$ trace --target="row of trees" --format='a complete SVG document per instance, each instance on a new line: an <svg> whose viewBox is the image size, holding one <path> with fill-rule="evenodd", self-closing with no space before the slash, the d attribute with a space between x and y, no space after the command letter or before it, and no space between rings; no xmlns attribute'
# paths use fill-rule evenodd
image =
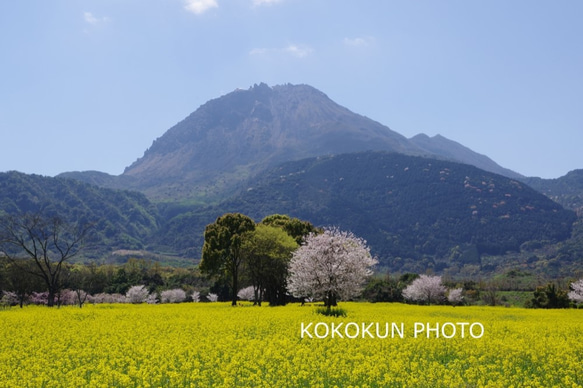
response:
<svg viewBox="0 0 583 388"><path fill-rule="evenodd" d="M336 304L339 299L348 299L360 293L363 283L372 273L371 267L376 263L364 241L351 234L334 229L320 230L308 222L282 215L274 215L267 217L257 224L247 216L237 213L229 213L218 218L216 222L207 226L200 269L203 273L217 281L216 287L226 286L231 296L232 304L237 304L239 285L250 284L253 290L253 300L259 304L264 300L273 305L287 304L290 293L299 298L313 298L325 301L328 307ZM47 292L47 305L52 306L59 302L62 295L61 291L65 286L77 291L80 300L81 293L104 291L118 294L132 283L124 268L120 268L105 288L102 281L100 289L95 267L72 266L67 262L81 253L92 227L66 224L56 217L48 218L36 214L19 217L7 216L2 220L0 234L0 249L8 263L7 268L15 274L24 276L21 282L17 276L10 276L14 292L22 306L27 295L40 286L27 281L32 278L43 284ZM154 286L162 284L160 274L153 274L150 279ZM134 283L145 278L133 278Z"/></svg>
<svg viewBox="0 0 583 388"><path fill-rule="evenodd" d="M161 267L158 263L142 259L132 259L124 264L81 264L64 263L60 272L58 289L56 293L53 305L67 304L69 292L85 293L91 296L102 295L116 295L108 299L119 301L119 295L125 295L132 286L143 285L150 294L158 294L162 300L162 294L167 291L180 289L190 296L195 291L199 291L203 296L211 292L210 288L211 284L200 272L197 268L185 268ZM6 257L0 258L0 290L11 296L6 300L11 304L23 305L28 303L39 304L48 304L48 291L45 283L39 276L31 275L37 268L35 263L29 259L20 259L16 262L11 262Z"/></svg>
<svg viewBox="0 0 583 388"><path fill-rule="evenodd" d="M122 267L73 264L72 261L91 251L94 233L93 224L80 221L76 223L65 222L62 218L41 213L25 213L18 215L3 215L0 219L0 290L9 291L4 293L12 302L15 298L21 306L37 296L46 294L46 305L53 306L60 303L65 289L70 289L80 294L84 292L92 295L105 293L110 294L125 294L132 285L144 284L150 292L158 292L169 288L184 287L187 292L195 288L208 287L208 282L194 269L189 270L175 269L165 275L160 267L143 261L132 260Z"/></svg>
<svg viewBox="0 0 583 388"><path fill-rule="evenodd" d="M371 255L365 241L348 232L332 229L319 230L307 222L281 215L273 215L265 218L258 224L248 217L239 213L228 213L218 218L214 223L206 225L200 270L209 276L229 285L232 305L236 305L241 293L240 288L245 290L244 295L248 295L250 288L240 287L242 279L253 291L253 299L258 305L264 300L273 305L281 305L287 303L290 294L297 298L312 298L323 301L328 308L335 305L339 299L348 299L360 294L364 282L372 273L372 267L378 262Z"/></svg>
<svg viewBox="0 0 583 388"><path fill-rule="evenodd" d="M367 283L361 298L373 302L404 302L426 304L446 304L455 305L464 304L509 305L509 296L514 298L513 304L533 308L567 308L573 306L583 306L583 279L576 281L567 282L563 287L556 283L550 282L543 286L539 286L532 292L532 288L504 292L505 288L501 288L499 283L488 281L443 281L441 276L420 275L412 273L407 273L397 277L386 275L382 277L376 276Z"/></svg>
<svg viewBox="0 0 583 388"><path fill-rule="evenodd" d="M181 288L175 289L169 289L158 292L154 291L151 293L145 285L137 285L129 288L125 294L115 293L100 293L92 295L82 290L75 290L67 289L61 290L57 298L57 306L70 305L78 305L81 309L85 303L97 304L106 303L127 303L138 304L142 303L155 304L166 304L188 302L202 302L200 301L214 302L218 302L218 295L212 293L208 293L203 297L200 292L196 290L189 294ZM0 307L7 307L16 305L22 303L22 299L16 292L10 291L2 291L0 294ZM32 292L28 298L28 302L37 305L48 305L48 292Z"/></svg>
<svg viewBox="0 0 583 388"><path fill-rule="evenodd" d="M247 216L237 213L229 213L220 217L206 228L200 272L216 282L214 288L206 291L229 297L234 305L240 299L252 300L258 304L266 300L272 305L283 305L291 298L322 300L329 309L339 301L359 296L376 263L365 241L350 233L334 229L319 230L308 222L282 215L274 215L267 217L257 224ZM69 225L56 218L44 218L38 215L26 215L21 217L5 217L0 226L0 289L9 289L21 305L36 291L46 290L47 305L52 306L62 298L61 290L68 288L81 299L81 295L111 294L122 295L135 285L142 285L150 295L157 294L157 300L164 301L180 287L184 293L196 291L205 280L199 275L191 273L173 278L161 274L160 268L133 261L119 268L71 265L67 261L79 255L90 232L90 226ZM462 302L462 287L454 286L449 290L443 285L440 276L405 274L397 282L373 280L366 285L364 298L374 301L407 301L432 304L447 301L454 305ZM561 290L551 284L537 288L529 305L542 308L568 307L570 302L583 303L583 280L571 284L570 291ZM468 295L472 290L465 286Z"/></svg>
<svg viewBox="0 0 583 388"><path fill-rule="evenodd" d="M421 275L403 290L402 295L404 300L414 302L431 304L448 302L454 306L463 302L463 288L448 289L442 284L442 280L440 276L433 276ZM545 286L537 287L533 294L533 298L527 303L527 307L540 308L568 308L573 304L577 305L583 303L583 278L570 284L571 291L566 291L559 288L553 283L549 283Z"/></svg>
<svg viewBox="0 0 583 388"><path fill-rule="evenodd" d="M263 300L267 301L272 305L286 304L286 282L288 275L288 267L292 252L297 249L299 245L308 234L319 232L311 223L283 215L274 215L266 217L258 225L249 217L239 213L229 213L219 217L216 221L205 228L201 262L199 266L201 272L212 278L229 289L232 305L237 305L237 296L242 280L243 284L250 283L254 291L256 303L260 304Z"/></svg>

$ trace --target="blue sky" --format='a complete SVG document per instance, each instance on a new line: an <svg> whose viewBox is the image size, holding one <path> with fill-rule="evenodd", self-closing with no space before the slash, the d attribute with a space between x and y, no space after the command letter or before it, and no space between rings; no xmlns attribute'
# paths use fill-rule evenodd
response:
<svg viewBox="0 0 583 388"><path fill-rule="evenodd" d="M528 176L558 177L583 165L583 3L579 0L549 1L493 0L489 1L443 0L362 1L334 0L22 0L0 2L0 171L15 170L46 175L75 170L98 170L117 175L138 158L156 138L208 100L263 81L268 84L305 83L318 88L341 105L384 124L409 138L418 133L440 134L491 157L501 165Z"/></svg>

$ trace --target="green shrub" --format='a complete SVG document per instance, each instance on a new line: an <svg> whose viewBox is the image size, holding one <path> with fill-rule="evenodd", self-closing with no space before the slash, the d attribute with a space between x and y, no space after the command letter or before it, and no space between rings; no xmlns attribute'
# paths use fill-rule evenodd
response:
<svg viewBox="0 0 583 388"><path fill-rule="evenodd" d="M348 315L347 314L346 310L342 308L336 307L328 308L323 306L321 307L317 307L315 312L322 315L327 316L341 317L345 317Z"/></svg>

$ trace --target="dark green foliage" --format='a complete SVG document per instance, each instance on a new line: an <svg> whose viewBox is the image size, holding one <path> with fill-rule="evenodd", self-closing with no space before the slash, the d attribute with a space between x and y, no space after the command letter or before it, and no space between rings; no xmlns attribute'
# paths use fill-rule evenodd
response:
<svg viewBox="0 0 583 388"><path fill-rule="evenodd" d="M201 261L199 268L202 272L212 276L225 277L231 279L232 305L237 305L237 296L239 281L239 269L242 262L241 247L246 233L251 232L255 229L255 224L253 220L243 214L237 213L228 213L220 217L213 223L206 226L204 234L204 242Z"/></svg>
<svg viewBox="0 0 583 388"><path fill-rule="evenodd" d="M145 285L150 292L158 292L168 289L182 288L189 293L196 290L204 294L208 293L210 282L195 268L183 268L163 267L152 261L133 258L123 265L112 265L108 264L98 265L94 263L86 264L65 265L63 272L63 289L82 290L92 295L103 293L116 293L125 294L131 286L140 285ZM16 293L24 304L32 292L46 292L46 286L40 278L33 276L21 270L23 265L27 264L34 265L33 261L23 262L19 268L14 266L5 258L0 258L0 290L11 291Z"/></svg>
<svg viewBox="0 0 583 388"><path fill-rule="evenodd" d="M574 240L566 241L570 234L575 215L520 182L457 163L379 152L368 152L310 159L288 163L249 182L248 187L230 200L214 206L193 208L189 213L176 216L163 226L155 241L162 246L171 246L179 252L198 258L204 226L226 212L242 212L257 220L275 214L270 222L279 222L277 214L287 214L320 226L334 225L352 231L365 238L383 267L390 271L425 272L428 268L437 273L453 267L473 266L478 271L492 272L501 265L506 265L505 259L483 262L483 258L506 255L508 251L532 250L565 241L560 253L547 249L531 262L531 267L550 254L546 273L556 273L553 262L575 261L582 257L583 245Z"/></svg>
<svg viewBox="0 0 583 388"><path fill-rule="evenodd" d="M364 289L362 297L368 301L373 302L403 302L402 290L409 284L401 280L394 279L387 275L383 278L374 278L369 281Z"/></svg>
<svg viewBox="0 0 583 388"><path fill-rule="evenodd" d="M346 317L347 313L345 309L338 307L323 307L321 306L316 308L315 312L318 314L326 316L341 317Z"/></svg>
<svg viewBox="0 0 583 388"><path fill-rule="evenodd" d="M335 225L365 237L382 264L392 270L410 269L417 271L436 266L435 259L445 259L465 264L480 264L480 256L484 254L503 254L508 251L518 251L522 243L535 240L560 241L569 238L575 215L522 183L463 164L381 152L367 152L310 159L287 163L272 171L258 177L251 187L218 207L226 211L236 209L255 218L261 218L268 214L281 213L311 221L314 225ZM427 262L419 269L416 263L421 259ZM451 253L457 245L460 251Z"/></svg>
<svg viewBox="0 0 583 388"><path fill-rule="evenodd" d="M531 301L531 307L538 308L544 308L548 309L555 308L568 308L570 303L568 296L568 291L563 290L559 288L553 283L549 283L545 286L540 286L536 288L533 299Z"/></svg>
<svg viewBox="0 0 583 388"><path fill-rule="evenodd" d="M546 195L566 208L577 211L581 217L583 214L583 169L579 169L571 171L562 177L554 179L530 178L525 178L524 181L532 187Z"/></svg>
<svg viewBox="0 0 583 388"><path fill-rule="evenodd" d="M13 291L18 297L19 306L22 308L28 297L33 292L40 292L45 290L46 286L40 277L31 275L31 272L36 271L36 263L32 260L21 260L17 263L11 262L6 258L2 258L0 261L1 266L0 275L0 279L4 279L0 283L0 290Z"/></svg>
<svg viewBox="0 0 583 388"><path fill-rule="evenodd" d="M289 261L293 252L299 244L281 228L263 224L258 224L255 230L245 236L242 247L242 253L245 273L249 278L255 291L255 303L260 305L263 300L267 301L271 306L283 305L287 304L287 282Z"/></svg>
<svg viewBox="0 0 583 388"><path fill-rule="evenodd" d="M401 282L406 286L412 283L415 279L419 278L420 275L415 273L404 273L399 277L399 281Z"/></svg>

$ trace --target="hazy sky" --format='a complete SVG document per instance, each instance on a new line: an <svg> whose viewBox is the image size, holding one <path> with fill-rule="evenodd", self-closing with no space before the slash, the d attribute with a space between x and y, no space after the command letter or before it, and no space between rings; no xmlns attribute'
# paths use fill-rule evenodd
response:
<svg viewBox="0 0 583 388"><path fill-rule="evenodd" d="M359 0L21 0L0 2L0 171L15 170L46 175L75 170L98 170L118 175L141 155L158 136L210 99L262 82L272 85L287 83L312 85L346 108L371 118L410 138L420 132L430 135L441 134L490 157L503 166L529 176L555 178L583 165L583 1L491 0L487 1L447 0Z"/></svg>

